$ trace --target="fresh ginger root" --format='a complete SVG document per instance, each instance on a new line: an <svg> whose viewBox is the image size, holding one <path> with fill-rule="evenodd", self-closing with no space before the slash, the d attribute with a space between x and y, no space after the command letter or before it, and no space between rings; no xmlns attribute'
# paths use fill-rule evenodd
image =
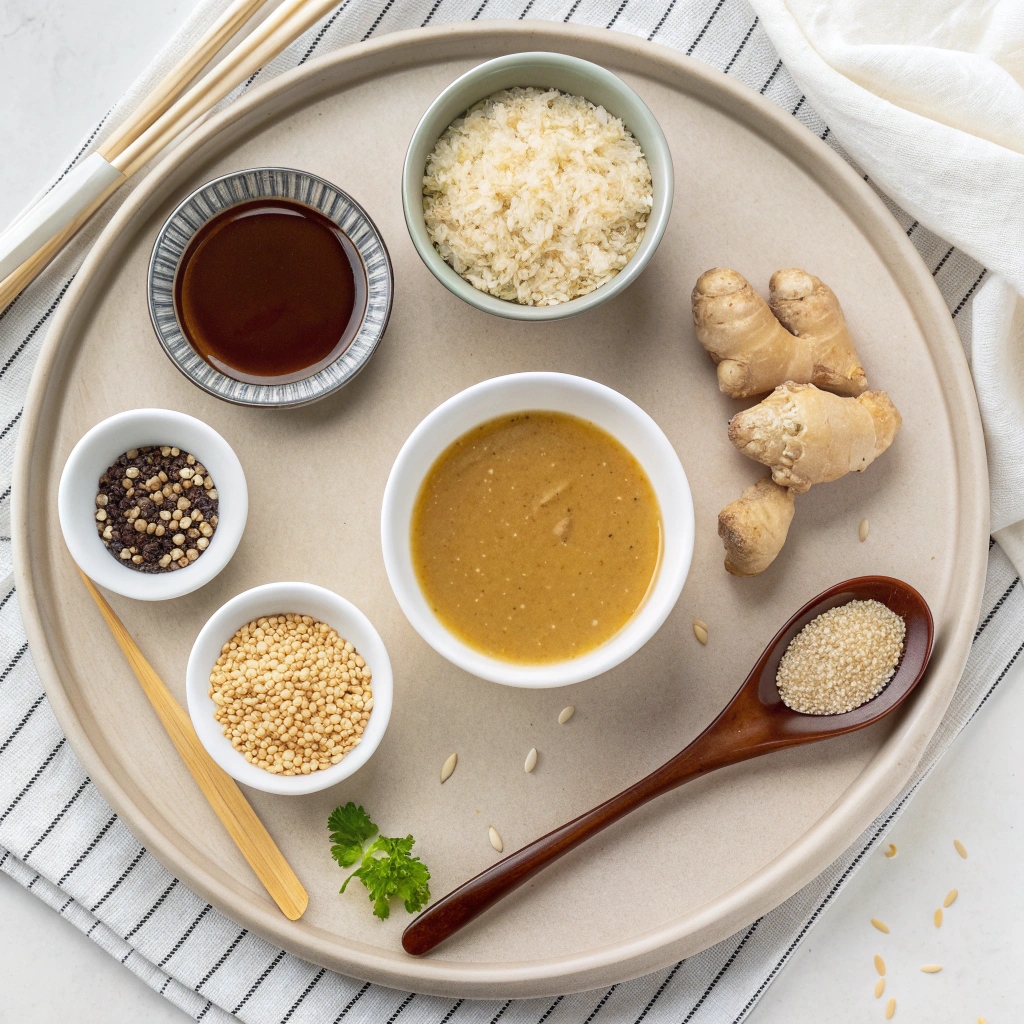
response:
<svg viewBox="0 0 1024 1024"><path fill-rule="evenodd" d="M834 480L852 471L862 471L891 444L902 423L899 412L884 391L867 391L855 398L837 396L811 385L787 382L757 405L736 415L729 424L729 438L740 451L771 469L774 482L798 493L806 492L812 484Z"/></svg>
<svg viewBox="0 0 1024 1024"><path fill-rule="evenodd" d="M765 477L744 490L740 498L723 508L718 517L718 532L725 546L725 568L730 574L741 577L753 576L763 571L773 562L785 543L795 510L793 493L789 488L778 485L769 477Z"/></svg>
<svg viewBox="0 0 1024 1024"><path fill-rule="evenodd" d="M716 362L720 390L733 398L743 398L765 393L785 382L808 383L846 395L858 395L867 388L867 377L861 366L836 296L819 278L798 269L778 270L770 280L771 308L740 274L728 268L715 268L701 275L690 296L697 338Z"/></svg>

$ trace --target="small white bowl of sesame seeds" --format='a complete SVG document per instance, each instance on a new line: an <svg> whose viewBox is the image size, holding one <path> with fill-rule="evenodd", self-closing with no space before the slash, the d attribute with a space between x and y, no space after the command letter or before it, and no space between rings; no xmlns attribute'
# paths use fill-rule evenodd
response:
<svg viewBox="0 0 1024 1024"><path fill-rule="evenodd" d="M367 617L347 600L324 588L302 582L282 582L255 587L226 602L206 623L194 643L185 675L188 710L200 741L219 766L239 782L256 789L282 795L301 795L326 789L346 779L366 763L384 737L393 704L393 677L389 658L381 638Z"/></svg>

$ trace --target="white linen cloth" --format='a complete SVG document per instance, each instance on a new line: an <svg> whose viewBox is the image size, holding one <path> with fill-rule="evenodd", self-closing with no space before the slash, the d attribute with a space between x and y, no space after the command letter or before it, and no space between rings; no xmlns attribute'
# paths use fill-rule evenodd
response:
<svg viewBox="0 0 1024 1024"><path fill-rule="evenodd" d="M0 313L0 582L0 638L0 867L80 928L131 970L199 1021L379 1024L580 1024L585 1021L657 1024L739 1024L846 882L877 846L929 770L1024 650L1024 586L1000 550L991 551L983 609L970 660L951 707L906 790L829 869L781 906L729 940L667 969L608 989L551 999L467 1001L416 996L347 978L302 961L247 932L179 883L137 842L96 790L61 734L32 665L10 579L10 485L13 451L29 377L41 340L88 247L125 194L125 189L16 302ZM727 72L794 114L803 124L835 146L835 135L791 77L747 0L349 0L256 77L256 84L331 49L387 32L423 24L479 18L548 18L613 28L666 44ZM984 268L895 205L889 205L929 266L967 345L972 311L996 325L1014 316L987 291L978 291ZM224 8L228 0L201 0L189 22L68 162L69 168L89 152Z"/></svg>
<svg viewBox="0 0 1024 1024"><path fill-rule="evenodd" d="M1024 570L1024 132L1024 4L1019 0L841 0L750 0L790 74L849 155L885 193L918 221L978 261L989 273L974 302L973 335L968 346L988 447L993 532L1020 571Z"/></svg>

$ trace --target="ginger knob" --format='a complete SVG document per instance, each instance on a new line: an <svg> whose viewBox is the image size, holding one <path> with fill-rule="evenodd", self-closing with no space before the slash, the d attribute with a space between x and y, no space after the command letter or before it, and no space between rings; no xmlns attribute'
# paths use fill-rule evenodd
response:
<svg viewBox="0 0 1024 1024"><path fill-rule="evenodd" d="M730 574L741 577L753 576L763 571L773 562L785 543L795 509L793 491L775 483L771 477L765 477L743 491L742 496L722 509L718 517L718 532L726 549L725 568Z"/></svg>
<svg viewBox="0 0 1024 1024"><path fill-rule="evenodd" d="M868 389L867 377L858 357L838 300L830 288L817 278L801 269L791 268L777 271L772 277L769 285L771 310L784 328L807 344L812 365L811 374L807 382L842 395L856 396Z"/></svg>
<svg viewBox="0 0 1024 1024"><path fill-rule="evenodd" d="M774 482L798 493L806 492L813 484L834 480L852 471L863 471L891 444L901 425L901 415L884 391L865 392L856 398L837 396L810 385L787 382L755 406L734 416L729 425L729 438L741 452L770 468Z"/></svg>
<svg viewBox="0 0 1024 1024"><path fill-rule="evenodd" d="M778 270L771 280L771 307L737 271L717 267L702 274L690 295L696 336L716 363L720 390L733 398L744 398L762 394L787 381L811 384L846 395L858 395L868 386L836 296L821 280L799 269Z"/></svg>

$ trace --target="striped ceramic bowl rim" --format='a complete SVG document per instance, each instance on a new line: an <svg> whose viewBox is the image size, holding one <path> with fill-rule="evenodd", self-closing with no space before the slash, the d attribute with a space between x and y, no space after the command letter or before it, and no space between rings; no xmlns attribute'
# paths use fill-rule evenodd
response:
<svg viewBox="0 0 1024 1024"><path fill-rule="evenodd" d="M351 381L371 358L387 327L393 300L393 273L386 246L371 218L355 200L330 182L307 172L278 167L262 167L233 172L204 184L187 196L168 218L157 236L149 267L148 296L151 319L161 345L175 366L194 384L218 398L240 405L273 408L308 404L329 395ZM363 319L351 344L333 362L307 378L289 383L257 384L241 382L219 372L195 351L181 331L173 300L174 279L182 256L195 233L217 214L239 203L258 198L287 198L313 208L335 223L349 238L358 251L367 275L367 300Z"/></svg>

